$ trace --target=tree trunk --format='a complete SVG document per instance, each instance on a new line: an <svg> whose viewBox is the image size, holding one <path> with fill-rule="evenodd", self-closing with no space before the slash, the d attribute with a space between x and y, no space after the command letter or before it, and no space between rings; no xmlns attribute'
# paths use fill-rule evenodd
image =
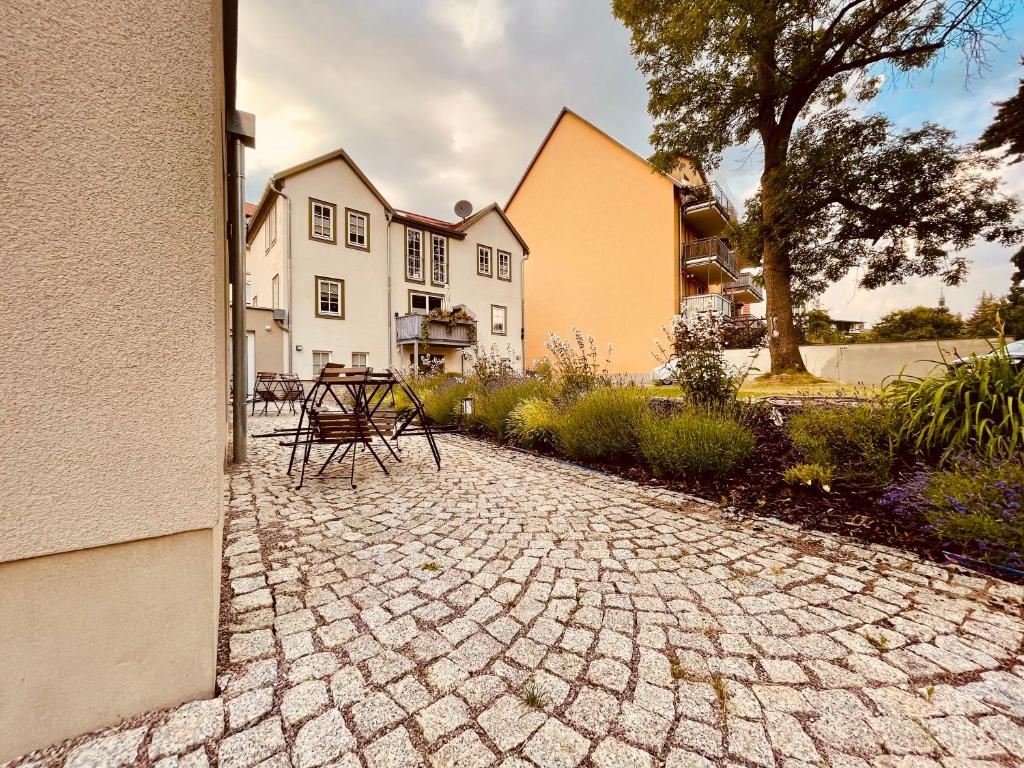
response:
<svg viewBox="0 0 1024 768"><path fill-rule="evenodd" d="M773 220L779 191L775 182L776 172L785 161L786 146L769 147L766 141L765 156L765 167L761 180L763 223L763 275L766 292L766 318L772 374L801 373L806 371L799 350L799 339L793 319L791 291L791 267L784 237Z"/></svg>

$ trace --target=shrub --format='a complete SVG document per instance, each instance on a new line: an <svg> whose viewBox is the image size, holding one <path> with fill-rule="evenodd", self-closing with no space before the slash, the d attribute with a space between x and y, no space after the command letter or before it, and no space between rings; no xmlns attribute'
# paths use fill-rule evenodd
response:
<svg viewBox="0 0 1024 768"><path fill-rule="evenodd" d="M883 485L891 481L898 445L895 434L898 430L891 410L875 405L849 407L827 406L806 408L790 417L787 425L790 436L805 463L831 467L837 479L871 485Z"/></svg>
<svg viewBox="0 0 1024 768"><path fill-rule="evenodd" d="M955 544L968 555L984 561L1021 568L1024 549L1024 462L1018 457L994 462L976 457L967 457L950 462L949 468L941 471L922 470L905 482L891 487L881 501L882 506L891 508L900 513L922 520L942 542Z"/></svg>
<svg viewBox="0 0 1024 768"><path fill-rule="evenodd" d="M448 426L458 423L461 419L461 402L464 398L473 394L473 387L470 383L454 379L450 379L442 382L434 388L417 389L417 393L423 402L425 412L430 421L441 426Z"/></svg>
<svg viewBox="0 0 1024 768"><path fill-rule="evenodd" d="M641 458L657 477L670 478L682 478L706 475L726 475L752 451L755 442L753 432L734 419L694 408L666 418L652 413L645 414L640 423L638 447Z"/></svg>
<svg viewBox="0 0 1024 768"><path fill-rule="evenodd" d="M703 407L712 407L735 401L740 386L756 359L758 348L753 349L745 369L729 366L723 353L734 324L732 320L712 311L690 311L673 316L671 329L663 329L668 339L669 350L655 338L656 358L663 363L673 363L673 377L684 395L692 404Z"/></svg>
<svg viewBox="0 0 1024 768"><path fill-rule="evenodd" d="M784 480L791 485L804 484L810 486L817 485L826 491L830 491L833 475L833 467L816 464L801 463L787 469L784 474Z"/></svg>
<svg viewBox="0 0 1024 768"><path fill-rule="evenodd" d="M550 332L545 345L552 356L550 360L535 361L535 369L540 370L545 367L549 367L564 397L572 399L592 389L599 384L607 382L607 367L610 363L612 344L608 344L605 360L601 362L594 337L589 335L585 337L578 327L572 326L573 344Z"/></svg>
<svg viewBox="0 0 1024 768"><path fill-rule="evenodd" d="M541 381L528 378L519 378L509 381L501 382L491 386L480 388L475 395L473 414L467 418L467 424L472 428L488 433L499 439L505 439L508 431L508 416L521 401L531 398L550 396L550 388Z"/></svg>
<svg viewBox="0 0 1024 768"><path fill-rule="evenodd" d="M550 400L532 397L520 401L509 414L507 421L508 435L515 444L525 448L537 449L554 447L560 414L555 403Z"/></svg>
<svg viewBox="0 0 1024 768"><path fill-rule="evenodd" d="M899 434L920 453L942 465L951 457L968 452L978 453L992 459L1011 456L1024 450L1024 369L1017 369L1004 350L991 356L975 357L958 365L947 364L943 376L923 378L901 376L883 388L881 399L899 413Z"/></svg>
<svg viewBox="0 0 1024 768"><path fill-rule="evenodd" d="M636 389L612 387L598 387L569 404L557 424L557 445L571 459L588 460L621 461L635 454L637 438L641 420L648 411L648 397Z"/></svg>

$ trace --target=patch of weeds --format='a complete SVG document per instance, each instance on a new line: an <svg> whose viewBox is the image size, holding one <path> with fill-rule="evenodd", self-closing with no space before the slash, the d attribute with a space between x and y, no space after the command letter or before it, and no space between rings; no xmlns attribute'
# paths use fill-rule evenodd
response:
<svg viewBox="0 0 1024 768"><path fill-rule="evenodd" d="M547 705L547 700L542 688L534 682L530 682L520 691L520 698L524 705L531 708L541 710Z"/></svg>
<svg viewBox="0 0 1024 768"><path fill-rule="evenodd" d="M421 679L426 679L429 675L429 669L426 667L418 667L416 670L416 675Z"/></svg>
<svg viewBox="0 0 1024 768"><path fill-rule="evenodd" d="M729 706L729 692L725 681L720 673L714 673L711 677L710 683L716 698L723 717L727 715Z"/></svg>
<svg viewBox="0 0 1024 768"><path fill-rule="evenodd" d="M434 573L439 572L442 570L440 565L433 561L425 563L421 566L421 570Z"/></svg>
<svg viewBox="0 0 1024 768"><path fill-rule="evenodd" d="M710 637L715 637L723 634L723 630L719 627L705 627L702 632L705 636Z"/></svg>
<svg viewBox="0 0 1024 768"><path fill-rule="evenodd" d="M687 680L691 678L690 674L682 663L675 650L671 650L667 653L670 666L670 672L673 679L678 680Z"/></svg>
<svg viewBox="0 0 1024 768"><path fill-rule="evenodd" d="M865 634L865 638L875 647L881 651L889 650L889 641L887 637L883 635L876 635Z"/></svg>
<svg viewBox="0 0 1024 768"><path fill-rule="evenodd" d="M925 690L926 697L930 701L932 700L936 692L935 685L929 685Z"/></svg>
<svg viewBox="0 0 1024 768"><path fill-rule="evenodd" d="M764 508L767 504L767 500L764 498L757 498L756 503L759 508Z"/></svg>

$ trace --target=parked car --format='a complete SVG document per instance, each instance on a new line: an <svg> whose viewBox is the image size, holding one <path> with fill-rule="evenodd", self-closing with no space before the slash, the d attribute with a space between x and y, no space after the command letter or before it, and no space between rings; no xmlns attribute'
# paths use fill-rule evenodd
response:
<svg viewBox="0 0 1024 768"><path fill-rule="evenodd" d="M981 355L972 355L955 359L951 365L955 367L968 363L977 358L991 358L997 355L1006 354L1017 369L1018 368L1024 367L1024 340L1018 340L1007 344L1003 349L997 350Z"/></svg>
<svg viewBox="0 0 1024 768"><path fill-rule="evenodd" d="M673 359L653 369L650 374L650 378L652 383L657 386L671 384L675 382L677 368L679 363L678 359Z"/></svg>

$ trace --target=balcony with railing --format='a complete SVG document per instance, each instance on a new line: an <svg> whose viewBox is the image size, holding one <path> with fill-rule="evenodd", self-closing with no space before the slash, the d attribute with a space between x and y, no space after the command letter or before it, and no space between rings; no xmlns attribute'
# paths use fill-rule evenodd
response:
<svg viewBox="0 0 1024 768"><path fill-rule="evenodd" d="M684 187L681 192L682 212L683 219L690 227L703 236L720 235L729 224L738 221L737 209L724 189L716 182L712 181L708 184Z"/></svg>
<svg viewBox="0 0 1024 768"><path fill-rule="evenodd" d="M680 309L680 314L693 314L710 312L728 317L732 317L734 313L734 303L721 293L706 293L685 297L681 300Z"/></svg>
<svg viewBox="0 0 1024 768"><path fill-rule="evenodd" d="M437 318L422 314L409 313L396 318L396 335L398 344L413 344L418 343L425 346L469 347L476 341L476 320Z"/></svg>
<svg viewBox="0 0 1024 768"><path fill-rule="evenodd" d="M722 239L710 237L682 244L680 267L684 274L690 274L706 285L717 285L740 278L738 259L736 255Z"/></svg>
<svg viewBox="0 0 1024 768"><path fill-rule="evenodd" d="M763 289L755 283L753 277L748 274L740 274L737 280L724 283L723 291L735 301L744 304L750 304L762 302L764 299Z"/></svg>

